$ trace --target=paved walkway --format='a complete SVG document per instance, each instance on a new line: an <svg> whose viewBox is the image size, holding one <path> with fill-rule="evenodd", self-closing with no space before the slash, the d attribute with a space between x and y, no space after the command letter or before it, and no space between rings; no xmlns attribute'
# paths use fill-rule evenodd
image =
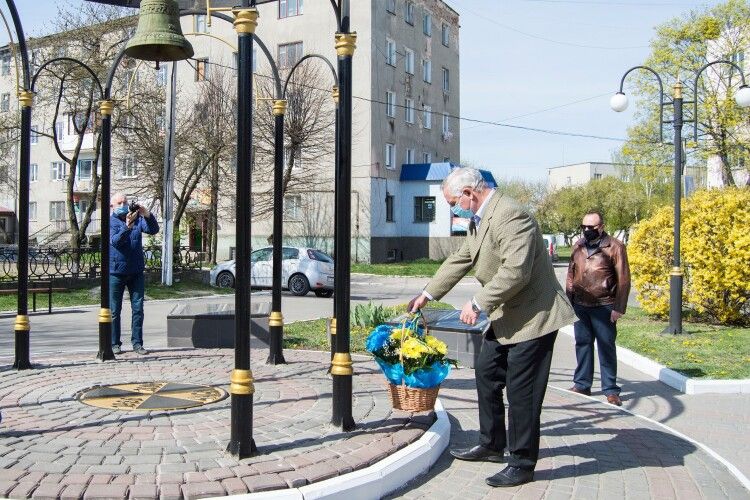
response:
<svg viewBox="0 0 750 500"><path fill-rule="evenodd" d="M354 413L359 431L345 434L330 425L330 380L325 373L329 354L286 350L287 365L275 367L264 365L265 351L253 355L253 370L256 380L254 435L262 454L239 462L223 453L229 436L229 399L198 408L168 412L134 413L88 407L75 399L79 391L96 385L163 380L225 387L233 358L230 350L167 350L141 358L128 353L117 363L95 363L89 353L34 359L42 364L35 370L18 372L6 367L0 372L0 405L4 418L0 428L0 495L15 498L198 498L299 486L367 466L419 437L431 419L392 411L375 365L363 359L356 362ZM545 402L541 458L534 483L511 489L491 489L483 480L498 470L498 465L453 461L446 452L431 471L393 496L411 498L649 498L750 498L748 493L723 465L700 448L651 423L599 402L554 388L569 385L570 339L559 337L550 388ZM441 391L441 397L452 423L451 447L475 444L478 426L473 370L461 369L453 372ZM655 417L665 412L662 397L624 374L627 405L651 405ZM673 409L671 422L686 422L700 413L689 400ZM740 436L734 447L748 449Z"/></svg>

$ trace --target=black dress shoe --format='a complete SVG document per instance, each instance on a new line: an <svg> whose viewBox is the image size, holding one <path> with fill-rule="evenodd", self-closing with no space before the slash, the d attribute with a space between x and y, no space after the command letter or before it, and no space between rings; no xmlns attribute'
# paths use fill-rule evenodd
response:
<svg viewBox="0 0 750 500"><path fill-rule="evenodd" d="M534 473L533 471L526 470L511 466L507 466L506 468L494 475L486 478L486 483L493 487L509 487L521 485L532 481Z"/></svg>
<svg viewBox="0 0 750 500"><path fill-rule="evenodd" d="M502 451L495 451L480 445L478 445L468 449L454 449L450 450L450 454L457 459L469 461L486 461L500 463L505 461L504 454Z"/></svg>

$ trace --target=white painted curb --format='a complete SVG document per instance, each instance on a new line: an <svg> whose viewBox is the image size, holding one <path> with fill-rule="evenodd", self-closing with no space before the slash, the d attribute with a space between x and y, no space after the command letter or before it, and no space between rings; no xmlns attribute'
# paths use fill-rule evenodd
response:
<svg viewBox="0 0 750 500"><path fill-rule="evenodd" d="M267 499L298 500L325 499L358 500L378 499L400 488L420 475L426 473L439 458L447 447L450 439L450 422L439 398L435 404L436 421L418 440L375 464L369 467L302 487L232 496L232 498L244 500Z"/></svg>
<svg viewBox="0 0 750 500"><path fill-rule="evenodd" d="M722 393L727 394L750 393L750 379L728 380L698 380L690 378L626 348L618 345L617 350L617 359L681 392L688 394ZM574 332L572 324L559 329L566 334L574 338Z"/></svg>

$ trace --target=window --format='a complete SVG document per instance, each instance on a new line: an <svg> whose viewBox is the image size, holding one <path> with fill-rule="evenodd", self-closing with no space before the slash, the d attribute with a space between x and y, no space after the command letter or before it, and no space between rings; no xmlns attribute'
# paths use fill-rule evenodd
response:
<svg viewBox="0 0 750 500"><path fill-rule="evenodd" d="M414 52L410 49L405 47L405 55L404 59L405 65L405 69L406 73L414 75Z"/></svg>
<svg viewBox="0 0 750 500"><path fill-rule="evenodd" d="M56 161L51 163L50 178L54 181L61 181L67 178L67 171L68 163L60 161Z"/></svg>
<svg viewBox="0 0 750 500"><path fill-rule="evenodd" d="M423 163L431 163L431 154L427 152L423 152L422 157Z"/></svg>
<svg viewBox="0 0 750 500"><path fill-rule="evenodd" d="M303 12L303 0L279 0L279 18L284 18L288 17L301 15Z"/></svg>
<svg viewBox="0 0 750 500"><path fill-rule="evenodd" d="M270 261L272 260L272 248L265 248L251 253L251 262L255 262Z"/></svg>
<svg viewBox="0 0 750 500"><path fill-rule="evenodd" d="M431 27L432 21L432 17L430 13L426 12L423 17L423 33L427 36L431 36L432 30L432 25Z"/></svg>
<svg viewBox="0 0 750 500"><path fill-rule="evenodd" d="M395 15L396 9L396 1L394 0L386 0L386 11L391 14Z"/></svg>
<svg viewBox="0 0 750 500"><path fill-rule="evenodd" d="M602 178L602 174L600 173L595 173L593 177L595 180L600 179Z"/></svg>
<svg viewBox="0 0 750 500"><path fill-rule="evenodd" d="M92 126L94 122L94 118L93 113L88 119L84 113L80 112L74 114L66 113L67 119L67 131L68 135L77 135L80 133L88 133L92 132Z"/></svg>
<svg viewBox="0 0 750 500"><path fill-rule="evenodd" d="M55 123L55 129L54 127L56 137L59 139L63 136L64 132L64 123L59 121Z"/></svg>
<svg viewBox="0 0 750 500"><path fill-rule="evenodd" d="M424 197L418 196L414 198L414 222L419 222L426 223L433 222L435 219L435 196Z"/></svg>
<svg viewBox="0 0 750 500"><path fill-rule="evenodd" d="M49 207L49 221L61 221L66 220L66 216L65 201L51 201Z"/></svg>
<svg viewBox="0 0 750 500"><path fill-rule="evenodd" d="M39 133L37 127L34 125L31 126L31 131L30 140L31 144L38 144L39 138Z"/></svg>
<svg viewBox="0 0 750 500"><path fill-rule="evenodd" d="M386 115L391 118L395 117L395 93L388 91L386 91Z"/></svg>
<svg viewBox="0 0 750 500"><path fill-rule="evenodd" d="M206 81L208 77L208 58L204 58L200 59L195 59L195 81L198 82L202 81Z"/></svg>
<svg viewBox="0 0 750 500"><path fill-rule="evenodd" d="M413 1L407 0L405 3L405 22L413 26L414 24L414 5Z"/></svg>
<svg viewBox="0 0 750 500"><path fill-rule="evenodd" d="M431 129L431 106L429 106L425 105L423 109L423 127L426 129Z"/></svg>
<svg viewBox="0 0 750 500"><path fill-rule="evenodd" d="M415 161L415 152L413 148L407 148L405 154L405 163L408 164L413 164Z"/></svg>
<svg viewBox="0 0 750 500"><path fill-rule="evenodd" d="M122 178L133 178L137 176L137 163L133 157L127 157L122 159Z"/></svg>
<svg viewBox="0 0 750 500"><path fill-rule="evenodd" d="M29 180L30 182L34 182L38 181L38 164L32 162L29 166Z"/></svg>
<svg viewBox="0 0 750 500"><path fill-rule="evenodd" d="M741 50L734 53L729 56L730 61L736 64L744 71L744 51Z"/></svg>
<svg viewBox="0 0 750 500"><path fill-rule="evenodd" d="M396 63L396 46L394 41L390 39L386 38L386 62L387 64L395 67Z"/></svg>
<svg viewBox="0 0 750 500"><path fill-rule="evenodd" d="M166 86L168 77L167 74L167 64L161 64L158 69L156 73L156 84L159 86Z"/></svg>
<svg viewBox="0 0 750 500"><path fill-rule="evenodd" d="M385 214L386 222L395 222L394 215L394 196L390 194L386 194L385 201Z"/></svg>
<svg viewBox="0 0 750 500"><path fill-rule="evenodd" d="M11 54L4 54L0 59L0 75L5 76L10 75L11 65Z"/></svg>
<svg viewBox="0 0 750 500"><path fill-rule="evenodd" d="M444 92L448 92L450 89L450 83L449 70L446 68L442 68L442 87Z"/></svg>
<svg viewBox="0 0 750 500"><path fill-rule="evenodd" d="M284 147L284 165L287 166L292 162L292 169L296 170L302 167L302 146L297 144L292 155L292 147Z"/></svg>
<svg viewBox="0 0 750 500"><path fill-rule="evenodd" d="M405 114L404 118L406 123L413 124L414 122L414 100L410 98L405 98L405 108L404 110Z"/></svg>
<svg viewBox="0 0 750 500"><path fill-rule="evenodd" d="M8 93L3 93L0 97L0 111L4 112L8 112L10 108L10 94Z"/></svg>
<svg viewBox="0 0 750 500"><path fill-rule="evenodd" d="M301 195L284 195L284 201L283 212L285 220L301 220Z"/></svg>
<svg viewBox="0 0 750 500"><path fill-rule="evenodd" d="M29 220L37 220L37 202L29 202Z"/></svg>
<svg viewBox="0 0 750 500"><path fill-rule="evenodd" d="M427 83L431 83L432 79L431 78L431 60L429 59L423 59L422 62L423 81Z"/></svg>
<svg viewBox="0 0 750 500"><path fill-rule="evenodd" d="M385 167L388 169L395 169L395 156L396 154L395 145L390 143L386 143L385 148Z"/></svg>
<svg viewBox="0 0 750 500"><path fill-rule="evenodd" d="M208 29L206 15L194 15L194 31L198 33L207 33Z"/></svg>
<svg viewBox="0 0 750 500"><path fill-rule="evenodd" d="M444 113L443 112L442 121L442 131L444 135L449 134L450 132L450 118L448 114Z"/></svg>
<svg viewBox="0 0 750 500"><path fill-rule="evenodd" d="M295 260L299 259L299 249L290 247L282 247L282 260Z"/></svg>
<svg viewBox="0 0 750 500"><path fill-rule="evenodd" d="M443 162L446 163L450 163L450 157L444 156L443 158Z"/></svg>
<svg viewBox="0 0 750 500"><path fill-rule="evenodd" d="M303 55L303 42L295 42L293 43L278 45L278 55L279 67L284 68L291 68Z"/></svg>
<svg viewBox="0 0 750 500"><path fill-rule="evenodd" d="M84 160L80 160L78 161L76 178L79 180L91 180L92 176L92 172L94 164L93 160L88 159Z"/></svg>
<svg viewBox="0 0 750 500"><path fill-rule="evenodd" d="M443 45L447 47L449 46L450 32L450 28L447 24L443 23L442 25L441 34L441 40Z"/></svg>

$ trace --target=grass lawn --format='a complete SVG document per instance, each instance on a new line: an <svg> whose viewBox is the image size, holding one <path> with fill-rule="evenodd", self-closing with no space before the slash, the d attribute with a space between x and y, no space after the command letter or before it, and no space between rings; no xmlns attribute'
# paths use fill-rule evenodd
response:
<svg viewBox="0 0 750 500"><path fill-rule="evenodd" d="M413 261L407 261L376 264L352 263L351 268L351 273L359 273L379 275L402 276L432 277L443 262L427 259L418 259ZM473 275L473 270L468 273L468 275Z"/></svg>
<svg viewBox="0 0 750 500"><path fill-rule="evenodd" d="M660 334L669 322L649 318L641 308L629 307L625 316L618 321L618 332L617 343L685 375L695 378L728 379L750 378L750 328L716 326L703 323L683 323L683 334L679 336L668 334Z"/></svg>
<svg viewBox="0 0 750 500"><path fill-rule="evenodd" d="M558 246L556 250L559 258L558 262L562 262L567 263L570 261L570 257L572 252L572 247L568 246Z"/></svg>
<svg viewBox="0 0 750 500"><path fill-rule="evenodd" d="M188 281L174 282L173 287L167 287L159 283L151 283L146 285L145 294L147 299L168 299L216 294L233 294L235 290L217 288L203 283ZM94 288L76 289L64 293L53 292L52 297L53 310L57 307L88 305L100 304L99 286ZM17 294L0 295L0 311L15 311L17 307ZM47 294L37 294L37 311L45 310L47 306ZM30 293L28 302L31 311L32 298Z"/></svg>
<svg viewBox="0 0 750 500"><path fill-rule="evenodd" d="M321 319L295 322L284 325L284 348L316 350L330 350L330 345L327 338L327 319ZM360 353L365 353L365 339L372 329L368 327L352 326L350 334L350 340L351 352ZM390 307L393 317L395 317L406 312L406 304ZM439 302L430 302L430 308L447 309L454 309L450 304Z"/></svg>

